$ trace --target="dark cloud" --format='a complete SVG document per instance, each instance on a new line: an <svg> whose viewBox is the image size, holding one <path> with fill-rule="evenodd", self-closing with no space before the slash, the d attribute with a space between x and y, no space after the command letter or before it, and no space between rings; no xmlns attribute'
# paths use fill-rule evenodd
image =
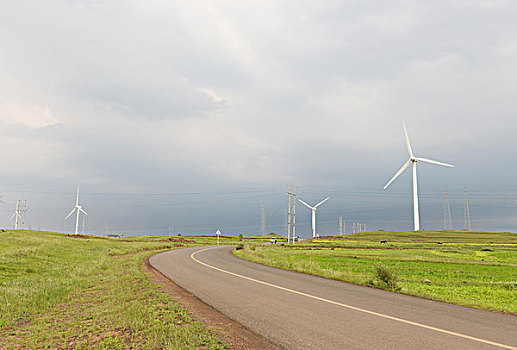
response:
<svg viewBox="0 0 517 350"><path fill-rule="evenodd" d="M167 231L170 223L183 233L213 232L220 227L224 233L256 232L259 226L260 200L265 199L269 228L279 231L283 228L286 184L295 183L301 196L313 202L328 194L332 198L318 213L321 232L337 231L337 217L342 214L348 222L365 222L369 228L411 229L411 180L409 174L402 175L386 192L381 188L407 158L401 123L406 120L414 149L419 155L456 164L455 170L423 165L419 168L423 227L441 228L443 185L449 185L456 227L461 228L463 186L472 192L474 228L512 230L516 228L513 151L517 148L514 131L517 127L517 91L515 3L502 1L407 2L315 1L255 3L199 2L51 1L1 2L0 8L0 135L7 151L1 154L0 190L8 202L2 208L6 215L19 197L31 200L33 226L57 229L74 199L75 186L82 185L90 230L103 234L107 220L111 228L122 232ZM309 234L309 214L300 208L300 233Z"/></svg>

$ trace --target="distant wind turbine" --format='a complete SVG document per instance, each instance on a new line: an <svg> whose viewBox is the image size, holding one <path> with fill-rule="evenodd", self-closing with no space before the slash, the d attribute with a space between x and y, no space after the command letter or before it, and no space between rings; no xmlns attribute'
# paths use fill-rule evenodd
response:
<svg viewBox="0 0 517 350"><path fill-rule="evenodd" d="M391 179L384 187L385 190L410 164L412 164L413 176L413 198L414 220L414 231L420 230L419 208L418 203L418 197L417 174L417 162L421 161L422 162L434 164L449 167L454 167L454 165L449 164L424 158L418 158L414 156L411 146L405 123L403 125L406 143L410 158Z"/></svg>
<svg viewBox="0 0 517 350"><path fill-rule="evenodd" d="M298 199L299 201L310 209L312 210L312 228L313 236L311 237L315 238L316 236L316 211L318 206L319 206L328 200L331 197L327 197L327 198L315 205L314 207L308 204L302 200L300 199Z"/></svg>
<svg viewBox="0 0 517 350"><path fill-rule="evenodd" d="M76 205L75 206L65 219L66 221L76 210L76 219L75 234L78 234L79 226L80 212L81 212L85 215L89 215L83 210L81 205L79 205L79 186L77 189Z"/></svg>
<svg viewBox="0 0 517 350"><path fill-rule="evenodd" d="M17 229L18 229L19 223L20 218L21 220L20 209L20 200L17 201L16 210L14 210L12 216L11 214L10 220L15 219L15 224L14 228Z"/></svg>

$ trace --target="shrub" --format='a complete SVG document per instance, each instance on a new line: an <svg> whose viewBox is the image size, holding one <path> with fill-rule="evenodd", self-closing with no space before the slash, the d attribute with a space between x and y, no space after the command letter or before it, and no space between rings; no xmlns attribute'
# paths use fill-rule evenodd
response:
<svg viewBox="0 0 517 350"><path fill-rule="evenodd" d="M237 245L235 249L238 250L242 250L244 247L245 246L241 243Z"/></svg>
<svg viewBox="0 0 517 350"><path fill-rule="evenodd" d="M397 283L398 277L395 269L392 268L379 262L375 264L376 276L379 281L383 287L393 290L397 288Z"/></svg>

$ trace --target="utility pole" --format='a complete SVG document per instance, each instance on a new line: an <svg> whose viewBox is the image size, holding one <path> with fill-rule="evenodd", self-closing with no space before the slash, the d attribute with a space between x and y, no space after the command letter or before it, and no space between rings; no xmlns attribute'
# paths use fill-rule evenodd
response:
<svg viewBox="0 0 517 350"><path fill-rule="evenodd" d="M465 188L464 186L465 204L464 223L464 229L470 231L471 229L471 219L469 209L468 197L467 192L466 186Z"/></svg>
<svg viewBox="0 0 517 350"><path fill-rule="evenodd" d="M293 223L292 238L292 242L294 245L295 241L296 234L295 231L295 220L296 216L295 216L296 198L296 186L294 186L293 189Z"/></svg>
<svg viewBox="0 0 517 350"><path fill-rule="evenodd" d="M27 209L26 204L26 200L24 200L23 216L22 221L22 228L25 228L26 211Z"/></svg>
<svg viewBox="0 0 517 350"><path fill-rule="evenodd" d="M448 192L447 186L445 186L445 196L444 215L444 230L452 230L452 226L450 210L450 205L449 201Z"/></svg>
<svg viewBox="0 0 517 350"><path fill-rule="evenodd" d="M287 207L284 212L284 228L286 228L288 224L287 218L288 216L288 212Z"/></svg>
<svg viewBox="0 0 517 350"><path fill-rule="evenodd" d="M340 235L343 235L343 218L341 215L339 218L339 231Z"/></svg>
<svg viewBox="0 0 517 350"><path fill-rule="evenodd" d="M261 212L260 231L260 235L266 235L266 224L265 207L264 200L262 200L261 203Z"/></svg>
<svg viewBox="0 0 517 350"><path fill-rule="evenodd" d="M290 239L291 217L291 185L289 185L288 188L288 200L287 219L287 236L288 244L290 243Z"/></svg>

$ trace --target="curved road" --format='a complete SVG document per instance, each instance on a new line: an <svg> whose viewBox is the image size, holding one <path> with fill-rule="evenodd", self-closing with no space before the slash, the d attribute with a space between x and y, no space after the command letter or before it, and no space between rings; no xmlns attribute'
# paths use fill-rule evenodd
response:
<svg viewBox="0 0 517 350"><path fill-rule="evenodd" d="M346 283L269 267L241 260L231 255L232 246L187 248L161 253L150 258L150 264L173 281L215 308L259 334L287 349L510 349L517 350L517 317L446 304Z"/></svg>

